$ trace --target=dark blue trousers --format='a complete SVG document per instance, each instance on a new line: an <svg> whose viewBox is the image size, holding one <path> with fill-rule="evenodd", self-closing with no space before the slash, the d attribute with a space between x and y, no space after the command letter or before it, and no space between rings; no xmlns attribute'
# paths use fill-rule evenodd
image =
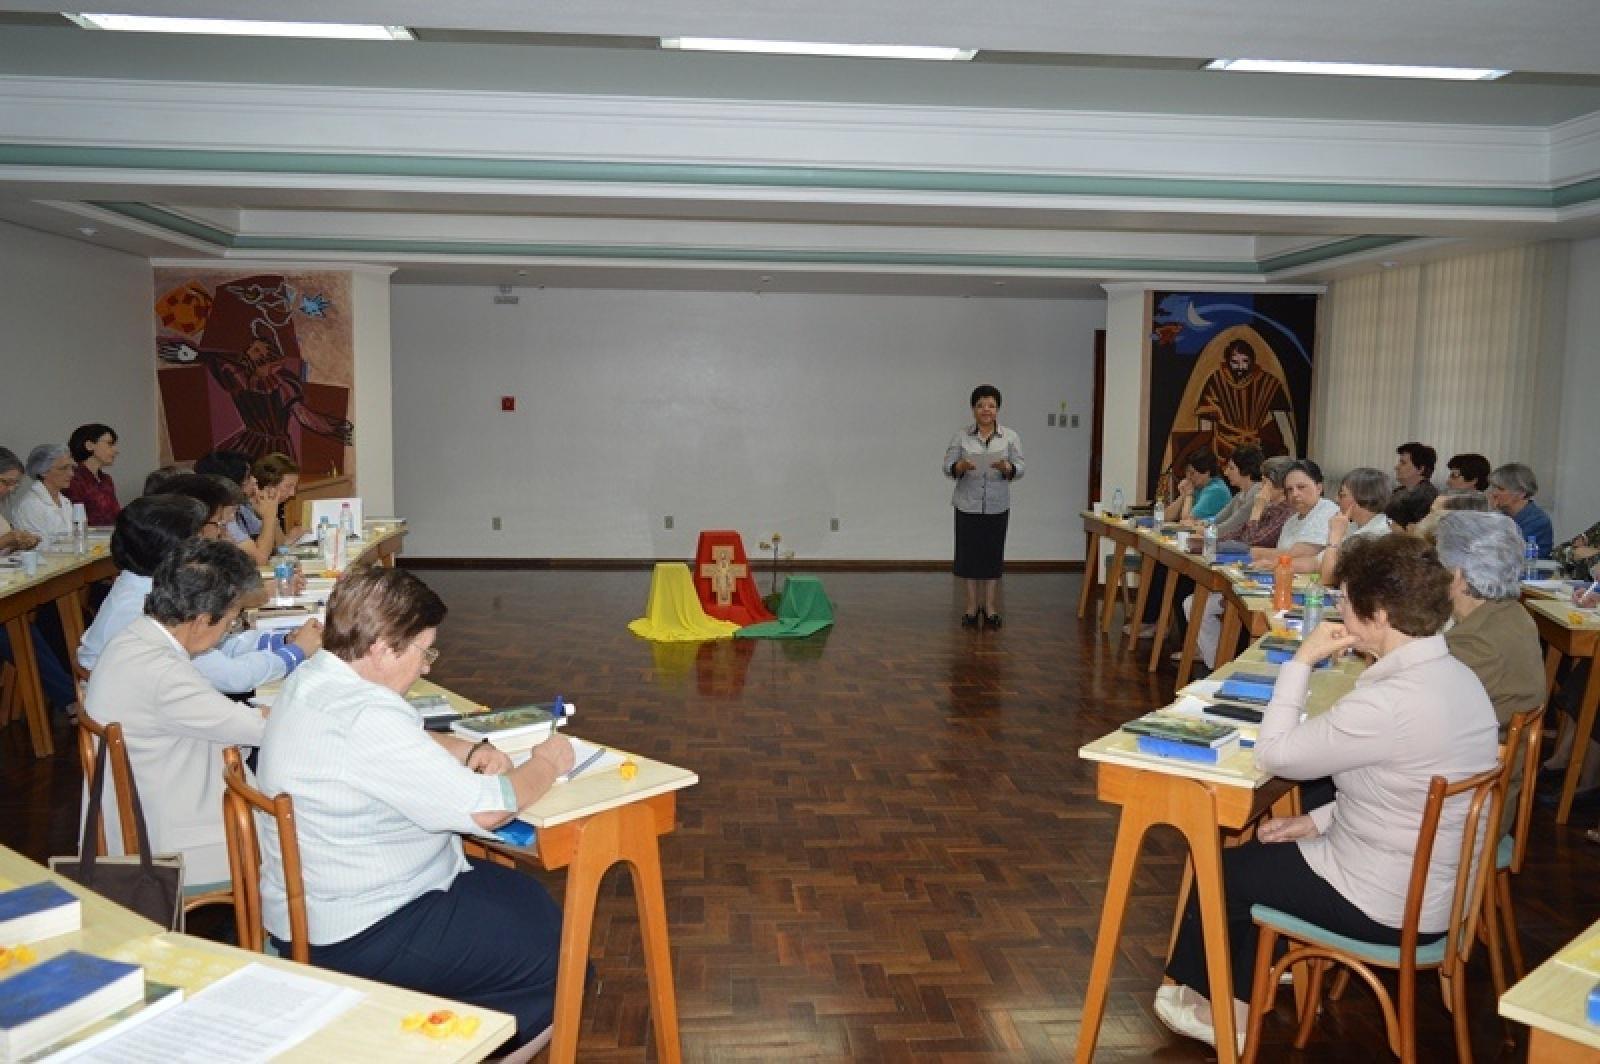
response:
<svg viewBox="0 0 1600 1064"><path fill-rule="evenodd" d="M553 1015L562 915L559 908L540 883L523 872L474 861L471 871L458 875L448 890L428 892L359 934L336 944L310 947L311 963L341 972L513 1014L518 1029L508 1051L526 1043L550 1025Z"/></svg>
<svg viewBox="0 0 1600 1064"><path fill-rule="evenodd" d="M50 646L38 626L34 624L30 632L35 650L35 659L39 670L41 685L46 700L52 708L63 710L77 701L76 687L70 673ZM0 626L0 660L14 661L8 633Z"/></svg>

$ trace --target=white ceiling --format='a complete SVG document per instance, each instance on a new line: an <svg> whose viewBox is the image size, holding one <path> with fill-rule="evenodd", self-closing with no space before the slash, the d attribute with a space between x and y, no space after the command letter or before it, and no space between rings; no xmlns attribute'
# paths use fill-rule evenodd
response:
<svg viewBox="0 0 1600 1064"><path fill-rule="evenodd" d="M855 107L889 131L901 113L937 132L941 113L955 126L989 113L1041 140L1049 155L984 158L990 148L971 136L915 141L928 157L897 157L893 131L875 165L924 171L1094 176L1091 144L1138 146L1150 164L1105 163L1116 180L1183 180L1184 159L1288 121L1308 123L1298 141L1272 133L1304 158L1277 175L1246 160L1194 163L1194 181L1327 181L1342 187L1325 202L1071 195L1017 196L881 191L474 181L164 169L0 164L0 218L152 258L223 253L94 202L141 203L242 238L238 258L250 239L345 240L364 250L318 256L392 264L401 283L517 284L1064 297L1129 274L1099 261L1264 261L1288 251L1350 237L1417 237L1415 244L1337 257L1268 280L1318 280L1378 259L1433 255L1460 244L1600 233L1600 199L1555 210L1463 199L1358 203L1361 185L1491 190L1559 188L1600 174L1600 105L1600 3L1595 0L1352 0L1339 4L1253 0L1047 0L851 2L527 0L275 0L271 18L410 24L424 39L395 45L97 34L61 25L58 4L0 0L0 152L9 144L129 150L204 144L208 130L282 153L301 151L307 129L353 152L464 154L435 140L427 93L469 110L473 100L647 100L705 114L675 154L641 118L638 152L583 147L584 119L526 128L484 120L471 145L474 155L718 166L767 164L792 132L795 165L865 165L858 145L807 163ZM986 50L974 63L954 64L692 55L656 50L653 37L677 34L958 45ZM1215 55L1493 66L1518 71L1504 82L1459 84L1220 74L1197 69ZM79 94L69 121L6 122L7 94L32 84ZM261 18L262 5L234 0L118 0L119 12ZM451 243L499 234L515 233L525 249L561 244L561 256L511 250L465 253ZM241 117L206 86L261 86L262 113ZM151 85L174 86L144 123L171 136L131 133L129 94L162 97ZM391 139L357 144L324 106L381 123ZM786 249L788 263L694 261L721 250L750 259L762 248ZM602 261L655 232L654 261ZM729 109L726 155L717 142L717 100ZM946 257L942 264L892 264L910 252ZM416 103L414 122L373 91ZM1052 143L1026 115L1063 123ZM803 261L816 248L841 253L835 265ZM768 123L766 155L742 147ZM385 250L403 240L444 250ZM1103 140L1074 139L1073 121ZM875 248L883 261L845 261Z"/></svg>

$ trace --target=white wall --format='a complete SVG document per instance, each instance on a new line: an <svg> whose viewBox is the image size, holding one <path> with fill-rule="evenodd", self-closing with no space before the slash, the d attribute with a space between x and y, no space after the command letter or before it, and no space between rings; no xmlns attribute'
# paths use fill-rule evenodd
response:
<svg viewBox="0 0 1600 1064"><path fill-rule="evenodd" d="M392 294L396 504L413 528L407 550L418 555L485 557L679 557L691 555L699 529L729 527L743 532L748 550L774 529L804 559L942 559L951 552L950 484L938 468L951 434L971 416L965 400L974 384L991 381L1005 394L1002 422L1020 431L1029 469L1015 487L1008 555L1012 560L1081 558L1083 540L1074 512L1085 504L1091 420L1093 330L1104 326L1104 302L869 296L520 289L520 306L495 307L488 288L397 285ZM1046 428L1046 419L1065 400L1078 428ZM499 397L516 395L516 413L499 412Z"/></svg>
<svg viewBox="0 0 1600 1064"><path fill-rule="evenodd" d="M112 426L120 437L120 455L112 472L124 503L140 493L144 476L157 465L157 444L151 268L146 260L0 222L0 438L25 461L29 449L42 442L65 442L77 425L94 421Z"/></svg>
<svg viewBox="0 0 1600 1064"><path fill-rule="evenodd" d="M1596 456L1600 454L1600 237L1572 243L1568 255L1565 315L1565 355L1562 368L1559 434L1553 498L1540 500L1551 505L1558 541L1576 536L1600 518L1600 477L1596 477Z"/></svg>
<svg viewBox="0 0 1600 1064"><path fill-rule="evenodd" d="M363 501L363 513L374 516L387 516L395 514L392 415L392 370L390 286L388 278L393 271L387 267L357 267L352 273L354 376L354 440L356 488Z"/></svg>

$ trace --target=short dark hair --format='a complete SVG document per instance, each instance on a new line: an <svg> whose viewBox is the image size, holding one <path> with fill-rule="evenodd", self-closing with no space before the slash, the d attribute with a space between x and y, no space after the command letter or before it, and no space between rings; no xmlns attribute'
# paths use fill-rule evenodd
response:
<svg viewBox="0 0 1600 1064"><path fill-rule="evenodd" d="M201 501L189 496L158 494L142 496L131 501L118 515L110 541L111 556L120 569L141 576L151 576L162 560L174 551L179 544L197 535L209 515Z"/></svg>
<svg viewBox="0 0 1600 1064"><path fill-rule="evenodd" d="M239 487L224 477L195 473L179 473L168 479L161 487L162 493L183 495L197 499L206 506L208 515L217 513L227 506L237 506L244 500Z"/></svg>
<svg viewBox="0 0 1600 1064"><path fill-rule="evenodd" d="M1479 492L1486 491L1489 483L1489 478L1492 468L1490 461L1483 455L1475 453L1466 453L1453 456L1447 461L1447 469L1454 471L1464 479L1470 481Z"/></svg>
<svg viewBox="0 0 1600 1064"><path fill-rule="evenodd" d="M400 650L425 630L439 627L447 612L446 606L436 593L408 570L375 565L359 566L343 576L336 585L327 603L323 648L348 663L361 659L379 642Z"/></svg>
<svg viewBox="0 0 1600 1064"><path fill-rule="evenodd" d="M254 561L236 546L224 541L193 538L181 543L160 562L153 574L152 589L145 602L145 614L163 624L173 625L204 618L214 623L236 606L244 594L259 587L261 580Z"/></svg>
<svg viewBox="0 0 1600 1064"><path fill-rule="evenodd" d="M1244 444L1234 450L1229 459L1241 475L1251 480L1259 480L1261 475L1261 467L1265 459L1264 454L1259 446L1252 444Z"/></svg>
<svg viewBox="0 0 1600 1064"><path fill-rule="evenodd" d="M1310 459L1300 459L1291 464L1284 474L1284 478L1296 471L1304 473L1315 483L1321 486L1324 482L1324 475L1319 465Z"/></svg>
<svg viewBox="0 0 1600 1064"><path fill-rule="evenodd" d="M1333 577L1343 588L1350 609L1363 618L1373 618L1380 609L1385 612L1390 626L1409 636L1420 638L1437 634L1451 615L1450 587L1453 575L1443 566L1433 545L1412 536L1359 537L1343 547Z"/></svg>
<svg viewBox="0 0 1600 1064"><path fill-rule="evenodd" d="M68 441L68 449L75 462L83 462L89 457L91 444L96 442L104 436L110 434L113 443L117 442L118 437L115 431L107 425L95 423L80 425L71 434Z"/></svg>
<svg viewBox="0 0 1600 1064"><path fill-rule="evenodd" d="M241 452L220 450L209 452L194 462L194 472L199 474L224 476L235 484L242 486L251 474L251 466L249 456Z"/></svg>
<svg viewBox="0 0 1600 1064"><path fill-rule="evenodd" d="M1003 401L999 390L991 385L985 384L977 387L972 391L969 406L975 407L982 398L993 398L997 408L1001 406Z"/></svg>
<svg viewBox="0 0 1600 1064"><path fill-rule="evenodd" d="M1406 455L1414 466L1420 470L1425 478L1432 478L1437 462L1437 453L1435 449L1419 442L1413 441L1401 444L1396 450L1397 455L1402 454Z"/></svg>
<svg viewBox="0 0 1600 1064"><path fill-rule="evenodd" d="M1211 476L1215 476L1219 467L1215 454L1207 450L1202 450L1189 455L1185 460L1185 465L1187 469L1202 473Z"/></svg>
<svg viewBox="0 0 1600 1064"><path fill-rule="evenodd" d="M10 449L0 446L0 473L5 473L15 470L21 471L24 467L22 461Z"/></svg>
<svg viewBox="0 0 1600 1064"><path fill-rule="evenodd" d="M1385 517L1393 524L1409 528L1424 519L1431 511L1431 500L1419 493L1403 490L1395 492L1383 510Z"/></svg>
<svg viewBox="0 0 1600 1064"><path fill-rule="evenodd" d="M270 488L276 486L289 474L299 474L300 468L289 456L279 452L272 452L255 461L252 471L260 488Z"/></svg>

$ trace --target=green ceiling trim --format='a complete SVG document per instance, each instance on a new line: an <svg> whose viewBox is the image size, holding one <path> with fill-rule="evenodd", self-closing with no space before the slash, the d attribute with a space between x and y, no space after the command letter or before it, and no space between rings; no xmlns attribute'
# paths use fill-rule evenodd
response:
<svg viewBox="0 0 1600 1064"><path fill-rule="evenodd" d="M972 269L1018 269L1062 271L1224 274L1257 277L1285 269L1403 243L1414 238L1406 236L1362 236L1343 239L1262 260L1203 260L940 253L827 251L636 245L625 245L240 236L196 221L152 204L120 201L101 201L91 204L100 209L206 242L220 250L290 252L331 251L381 255L490 255L521 259L539 258L701 262L748 264L927 266Z"/></svg>
<svg viewBox="0 0 1600 1064"><path fill-rule="evenodd" d="M1600 179L1553 188L1447 187L1356 183L1060 176L1010 173L689 164L647 164L336 153L254 152L0 144L0 165L69 168L378 176L427 178L809 188L1227 200L1231 201L1516 208L1550 208L1600 199Z"/></svg>

